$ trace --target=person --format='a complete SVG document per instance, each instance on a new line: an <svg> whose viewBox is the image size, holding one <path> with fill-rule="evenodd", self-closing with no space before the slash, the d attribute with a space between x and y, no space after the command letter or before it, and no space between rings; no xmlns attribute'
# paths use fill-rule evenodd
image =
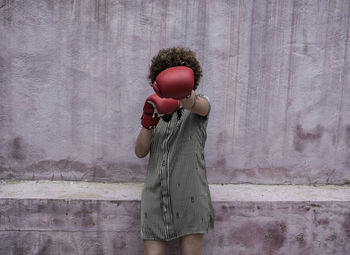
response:
<svg viewBox="0 0 350 255"><path fill-rule="evenodd" d="M165 254L167 240L180 238L181 255L202 255L203 237L209 230L214 228L214 213L207 179L204 152L205 143L207 136L206 132L211 106L208 96L195 93L202 75L202 70L194 52L187 48L175 47L160 50L157 55L153 57L148 78L156 93L148 97L145 102L141 119L142 126L135 144L135 153L137 157L142 158L149 154L147 172L141 198L141 228L140 235L144 242L144 254ZM190 82L192 78L192 88Z"/></svg>

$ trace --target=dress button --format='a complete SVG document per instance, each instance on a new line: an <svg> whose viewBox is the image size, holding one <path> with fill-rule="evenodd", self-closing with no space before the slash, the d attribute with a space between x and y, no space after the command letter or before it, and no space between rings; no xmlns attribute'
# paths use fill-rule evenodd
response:
<svg viewBox="0 0 350 255"><path fill-rule="evenodd" d="M191 196L191 202L194 202L194 198L195 197Z"/></svg>

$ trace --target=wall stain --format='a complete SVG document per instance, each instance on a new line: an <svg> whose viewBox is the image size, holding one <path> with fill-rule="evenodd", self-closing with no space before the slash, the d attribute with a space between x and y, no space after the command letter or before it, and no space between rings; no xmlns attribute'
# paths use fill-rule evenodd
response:
<svg viewBox="0 0 350 255"><path fill-rule="evenodd" d="M52 221L53 224L55 225L59 225L59 226L63 225L64 222L62 222L64 221L58 218L54 218Z"/></svg>
<svg viewBox="0 0 350 255"><path fill-rule="evenodd" d="M83 203L83 208L81 210L74 213L74 217L75 217L80 220L81 225L86 227L90 226L95 225L95 223L92 214L96 213L95 212L95 211L87 209L86 208L85 203Z"/></svg>
<svg viewBox="0 0 350 255"><path fill-rule="evenodd" d="M290 170L284 167L276 167L274 168L258 168L258 170L257 171L260 176L268 178L286 177L291 177L290 174Z"/></svg>
<svg viewBox="0 0 350 255"><path fill-rule="evenodd" d="M0 1L0 9L6 6L9 2L9 0L4 0Z"/></svg>
<svg viewBox="0 0 350 255"><path fill-rule="evenodd" d="M50 247L52 246L52 239L49 237L48 237L44 244L41 248L39 252L38 251L38 255L43 255L50 254L50 249L51 251Z"/></svg>
<svg viewBox="0 0 350 255"><path fill-rule="evenodd" d="M213 168L220 170L221 170L225 173L229 173L227 172L232 170L226 168L226 159L225 157L221 157L220 159L219 157L213 165Z"/></svg>
<svg viewBox="0 0 350 255"><path fill-rule="evenodd" d="M229 173L231 173L231 180L235 179L233 178L241 177L243 176L253 178L251 177L256 177L256 174L255 169L236 169L234 170L224 169L224 176L229 176Z"/></svg>
<svg viewBox="0 0 350 255"><path fill-rule="evenodd" d="M338 234L334 233L332 234L325 239L327 241L335 241L337 239L337 235Z"/></svg>
<svg viewBox="0 0 350 255"><path fill-rule="evenodd" d="M279 226L280 227L282 232L285 233L287 228L286 225L286 223L284 222L282 223L280 223Z"/></svg>
<svg viewBox="0 0 350 255"><path fill-rule="evenodd" d="M115 242L113 242L113 249L114 253L112 254L118 254L123 250L126 248L126 242L123 240L119 240Z"/></svg>
<svg viewBox="0 0 350 255"><path fill-rule="evenodd" d="M299 245L299 247L305 247L306 245L306 241L304 237L304 233L301 233L297 235L296 238L297 241Z"/></svg>
<svg viewBox="0 0 350 255"><path fill-rule="evenodd" d="M224 245L223 242L223 236L221 236L223 235L219 236L218 243L219 247L222 247Z"/></svg>
<svg viewBox="0 0 350 255"><path fill-rule="evenodd" d="M327 218L320 218L322 219L318 219L317 222L318 225L329 225L329 219Z"/></svg>
<svg viewBox="0 0 350 255"><path fill-rule="evenodd" d="M130 162L96 162L88 163L66 159L60 160L41 160L33 163L21 169L21 174L26 173L32 173L32 179L68 180L81 181L92 181L119 182L130 179L131 173L135 173L135 177L133 177L133 181L140 181L144 179L144 176L136 175L138 173L146 171L146 167L143 165Z"/></svg>
<svg viewBox="0 0 350 255"><path fill-rule="evenodd" d="M24 147L24 141L22 137L18 136L14 138L10 145L10 154L12 158L18 160L22 160L26 159L26 157Z"/></svg>
<svg viewBox="0 0 350 255"><path fill-rule="evenodd" d="M296 125L293 143L294 145L295 150L299 152L302 152L304 149L305 144L308 143L320 140L323 134L323 128L321 125L317 125L316 128L315 128L308 132L304 131L304 130L300 124L299 124L297 125Z"/></svg>
<svg viewBox="0 0 350 255"><path fill-rule="evenodd" d="M37 207L37 212L40 212L38 213L43 212L44 212L44 208L45 210L47 207L47 206L42 204L38 204Z"/></svg>
<svg viewBox="0 0 350 255"><path fill-rule="evenodd" d="M215 221L221 222L224 221L223 217L221 216L216 216L215 219Z"/></svg>
<svg viewBox="0 0 350 255"><path fill-rule="evenodd" d="M275 252L280 249L283 245L286 239L285 232L285 228L280 225L284 226L286 224L283 222L271 222L263 223L258 221L256 222L250 220L243 223L240 227L236 228L232 228L230 231L231 242L230 243L243 245L245 247L250 249L254 249L261 248L265 251L269 251L271 253ZM257 244L262 244L263 247L256 247Z"/></svg>
<svg viewBox="0 0 350 255"><path fill-rule="evenodd" d="M350 125L346 125L345 128L345 143L349 149L350 147Z"/></svg>
<svg viewBox="0 0 350 255"><path fill-rule="evenodd" d="M286 238L284 233L280 227L280 223L277 222L277 223L270 224L268 225L265 237L269 238L264 242L265 246L271 253L281 248Z"/></svg>
<svg viewBox="0 0 350 255"><path fill-rule="evenodd" d="M310 203L310 206L315 207L321 207L321 205L313 203Z"/></svg>
<svg viewBox="0 0 350 255"><path fill-rule="evenodd" d="M217 154L218 152L217 159L218 159L214 164L213 166L218 169L226 169L226 158L227 158L223 144L225 144L228 136L227 132L223 131L217 135L216 142Z"/></svg>
<svg viewBox="0 0 350 255"><path fill-rule="evenodd" d="M303 209L301 210L309 211L311 209L308 204L303 204L299 206L298 205L298 209Z"/></svg>
<svg viewBox="0 0 350 255"><path fill-rule="evenodd" d="M345 143L348 148L350 148L350 125L346 125L345 128ZM345 167L350 168L350 151L348 151L348 153L345 157Z"/></svg>
<svg viewBox="0 0 350 255"><path fill-rule="evenodd" d="M114 200L116 201L112 200L108 202L112 203L117 204L118 207L122 202L123 201L118 201Z"/></svg>

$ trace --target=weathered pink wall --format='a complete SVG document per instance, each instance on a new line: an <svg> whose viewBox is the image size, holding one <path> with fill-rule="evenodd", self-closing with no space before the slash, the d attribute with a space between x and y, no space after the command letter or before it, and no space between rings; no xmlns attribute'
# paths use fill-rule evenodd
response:
<svg viewBox="0 0 350 255"><path fill-rule="evenodd" d="M115 181L144 181L147 158L139 159L134 155L134 143L141 126L139 120L145 98L153 92L146 79L151 58L161 48L181 45L195 50L205 73L198 90L210 97L213 108L209 123L206 150L209 183L350 183L350 125L349 28L350 2L346 0L330 1L155 1L21 1L3 0L0 10L0 64L1 68L0 147L1 178L34 179Z"/></svg>

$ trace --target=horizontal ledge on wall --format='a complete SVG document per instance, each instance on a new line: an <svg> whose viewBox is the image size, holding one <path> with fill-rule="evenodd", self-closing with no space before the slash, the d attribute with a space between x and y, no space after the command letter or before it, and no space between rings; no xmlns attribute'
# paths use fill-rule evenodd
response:
<svg viewBox="0 0 350 255"><path fill-rule="evenodd" d="M106 183L94 182L72 181L59 181L37 180L33 181L17 180L0 180L0 199L51 199L74 200L124 200L128 201L141 199L141 195L144 183ZM282 185L240 184L209 184L211 197L213 202L236 201L266 202L281 201L293 201L297 202L302 201L350 201L350 185L343 185Z"/></svg>

